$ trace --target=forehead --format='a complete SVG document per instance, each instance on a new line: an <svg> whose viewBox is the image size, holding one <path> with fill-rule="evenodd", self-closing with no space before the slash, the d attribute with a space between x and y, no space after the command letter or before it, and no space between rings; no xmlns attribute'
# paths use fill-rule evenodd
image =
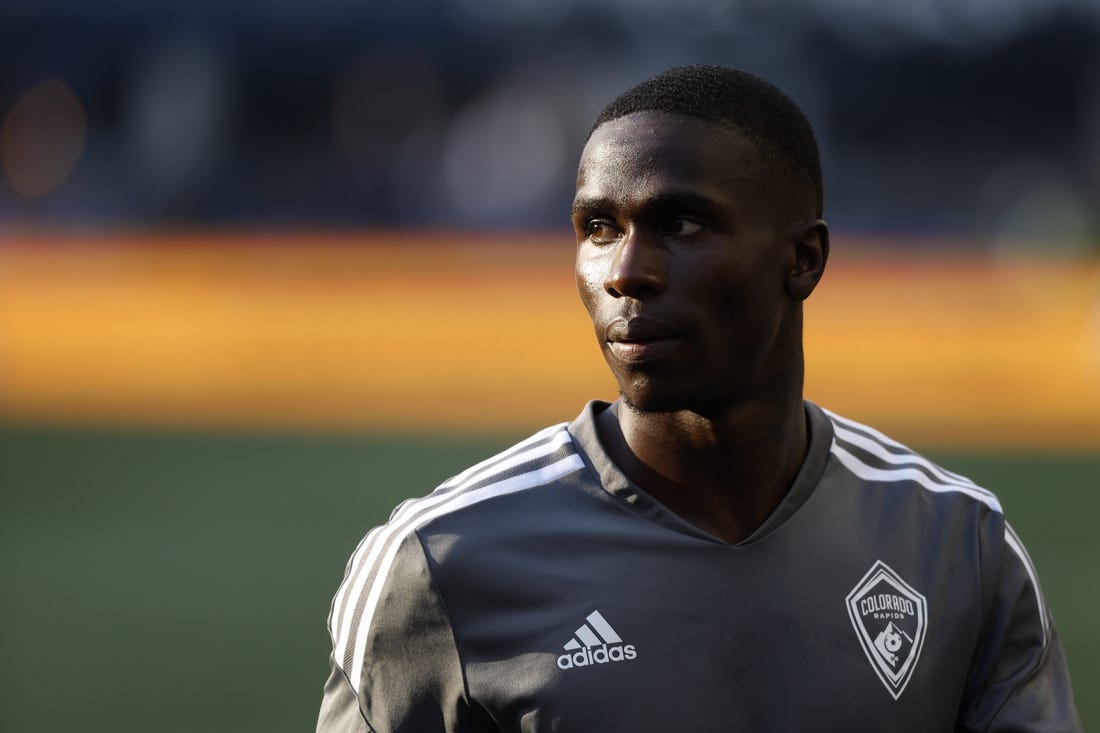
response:
<svg viewBox="0 0 1100 733"><path fill-rule="evenodd" d="M582 153L577 175L577 199L617 199L649 198L672 192L683 191L715 198L742 197L747 193L767 193L760 158L756 145L742 133L707 121L684 115L661 112L638 112L606 122L594 131Z"/></svg>

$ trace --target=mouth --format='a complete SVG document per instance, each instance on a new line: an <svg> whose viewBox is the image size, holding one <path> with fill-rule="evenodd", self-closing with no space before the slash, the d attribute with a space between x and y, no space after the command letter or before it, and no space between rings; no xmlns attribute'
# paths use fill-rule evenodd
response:
<svg viewBox="0 0 1100 733"><path fill-rule="evenodd" d="M680 334L665 324L651 319L650 318L617 318L608 325L606 332L606 340L610 353L619 361L637 364L656 360L666 355L680 341Z"/></svg>

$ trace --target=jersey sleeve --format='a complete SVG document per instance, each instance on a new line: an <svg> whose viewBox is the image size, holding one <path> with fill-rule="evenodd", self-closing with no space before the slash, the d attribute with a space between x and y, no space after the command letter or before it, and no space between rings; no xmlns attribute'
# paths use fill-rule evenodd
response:
<svg viewBox="0 0 1100 733"><path fill-rule="evenodd" d="M972 664L958 727L959 731L981 731L985 733L1078 733L1083 730L1076 710L1065 656L1040 589L1036 571L1024 547L1010 526L998 515L991 541L983 542L982 553L990 561L983 570L990 575L990 589L986 596L989 609Z"/></svg>
<svg viewBox="0 0 1100 733"><path fill-rule="evenodd" d="M329 679L326 683L317 725L317 733L465 733L494 730L483 711L469 701L461 662L445 608L438 594L420 541L414 531L398 539L383 526L369 534L349 562L343 583L334 599L328 626L333 643Z"/></svg>

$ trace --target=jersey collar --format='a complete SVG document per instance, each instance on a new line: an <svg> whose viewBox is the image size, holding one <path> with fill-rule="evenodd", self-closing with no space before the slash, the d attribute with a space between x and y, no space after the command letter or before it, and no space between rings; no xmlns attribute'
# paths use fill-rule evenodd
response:
<svg viewBox="0 0 1100 733"><path fill-rule="evenodd" d="M576 446L590 472L597 477L602 489L642 518L705 541L724 545L728 544L693 525L671 511L631 481L611 460L599 439L596 429L596 416L611 406L607 401L594 400L589 402L568 428ZM832 423L820 408L812 402L804 401L807 418L809 443L806 457L789 491L773 512L755 532L734 546L740 547L762 540L798 511L812 494L824 473L833 439Z"/></svg>

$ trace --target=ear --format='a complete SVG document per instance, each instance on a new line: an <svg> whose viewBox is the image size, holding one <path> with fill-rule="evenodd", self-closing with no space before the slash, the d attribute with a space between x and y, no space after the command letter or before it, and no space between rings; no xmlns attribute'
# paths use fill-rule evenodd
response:
<svg viewBox="0 0 1100 733"><path fill-rule="evenodd" d="M809 297L822 277L829 254L829 236L827 223L820 219L797 222L793 227L790 238L790 265L787 273L786 288L788 295L793 299L801 301Z"/></svg>

